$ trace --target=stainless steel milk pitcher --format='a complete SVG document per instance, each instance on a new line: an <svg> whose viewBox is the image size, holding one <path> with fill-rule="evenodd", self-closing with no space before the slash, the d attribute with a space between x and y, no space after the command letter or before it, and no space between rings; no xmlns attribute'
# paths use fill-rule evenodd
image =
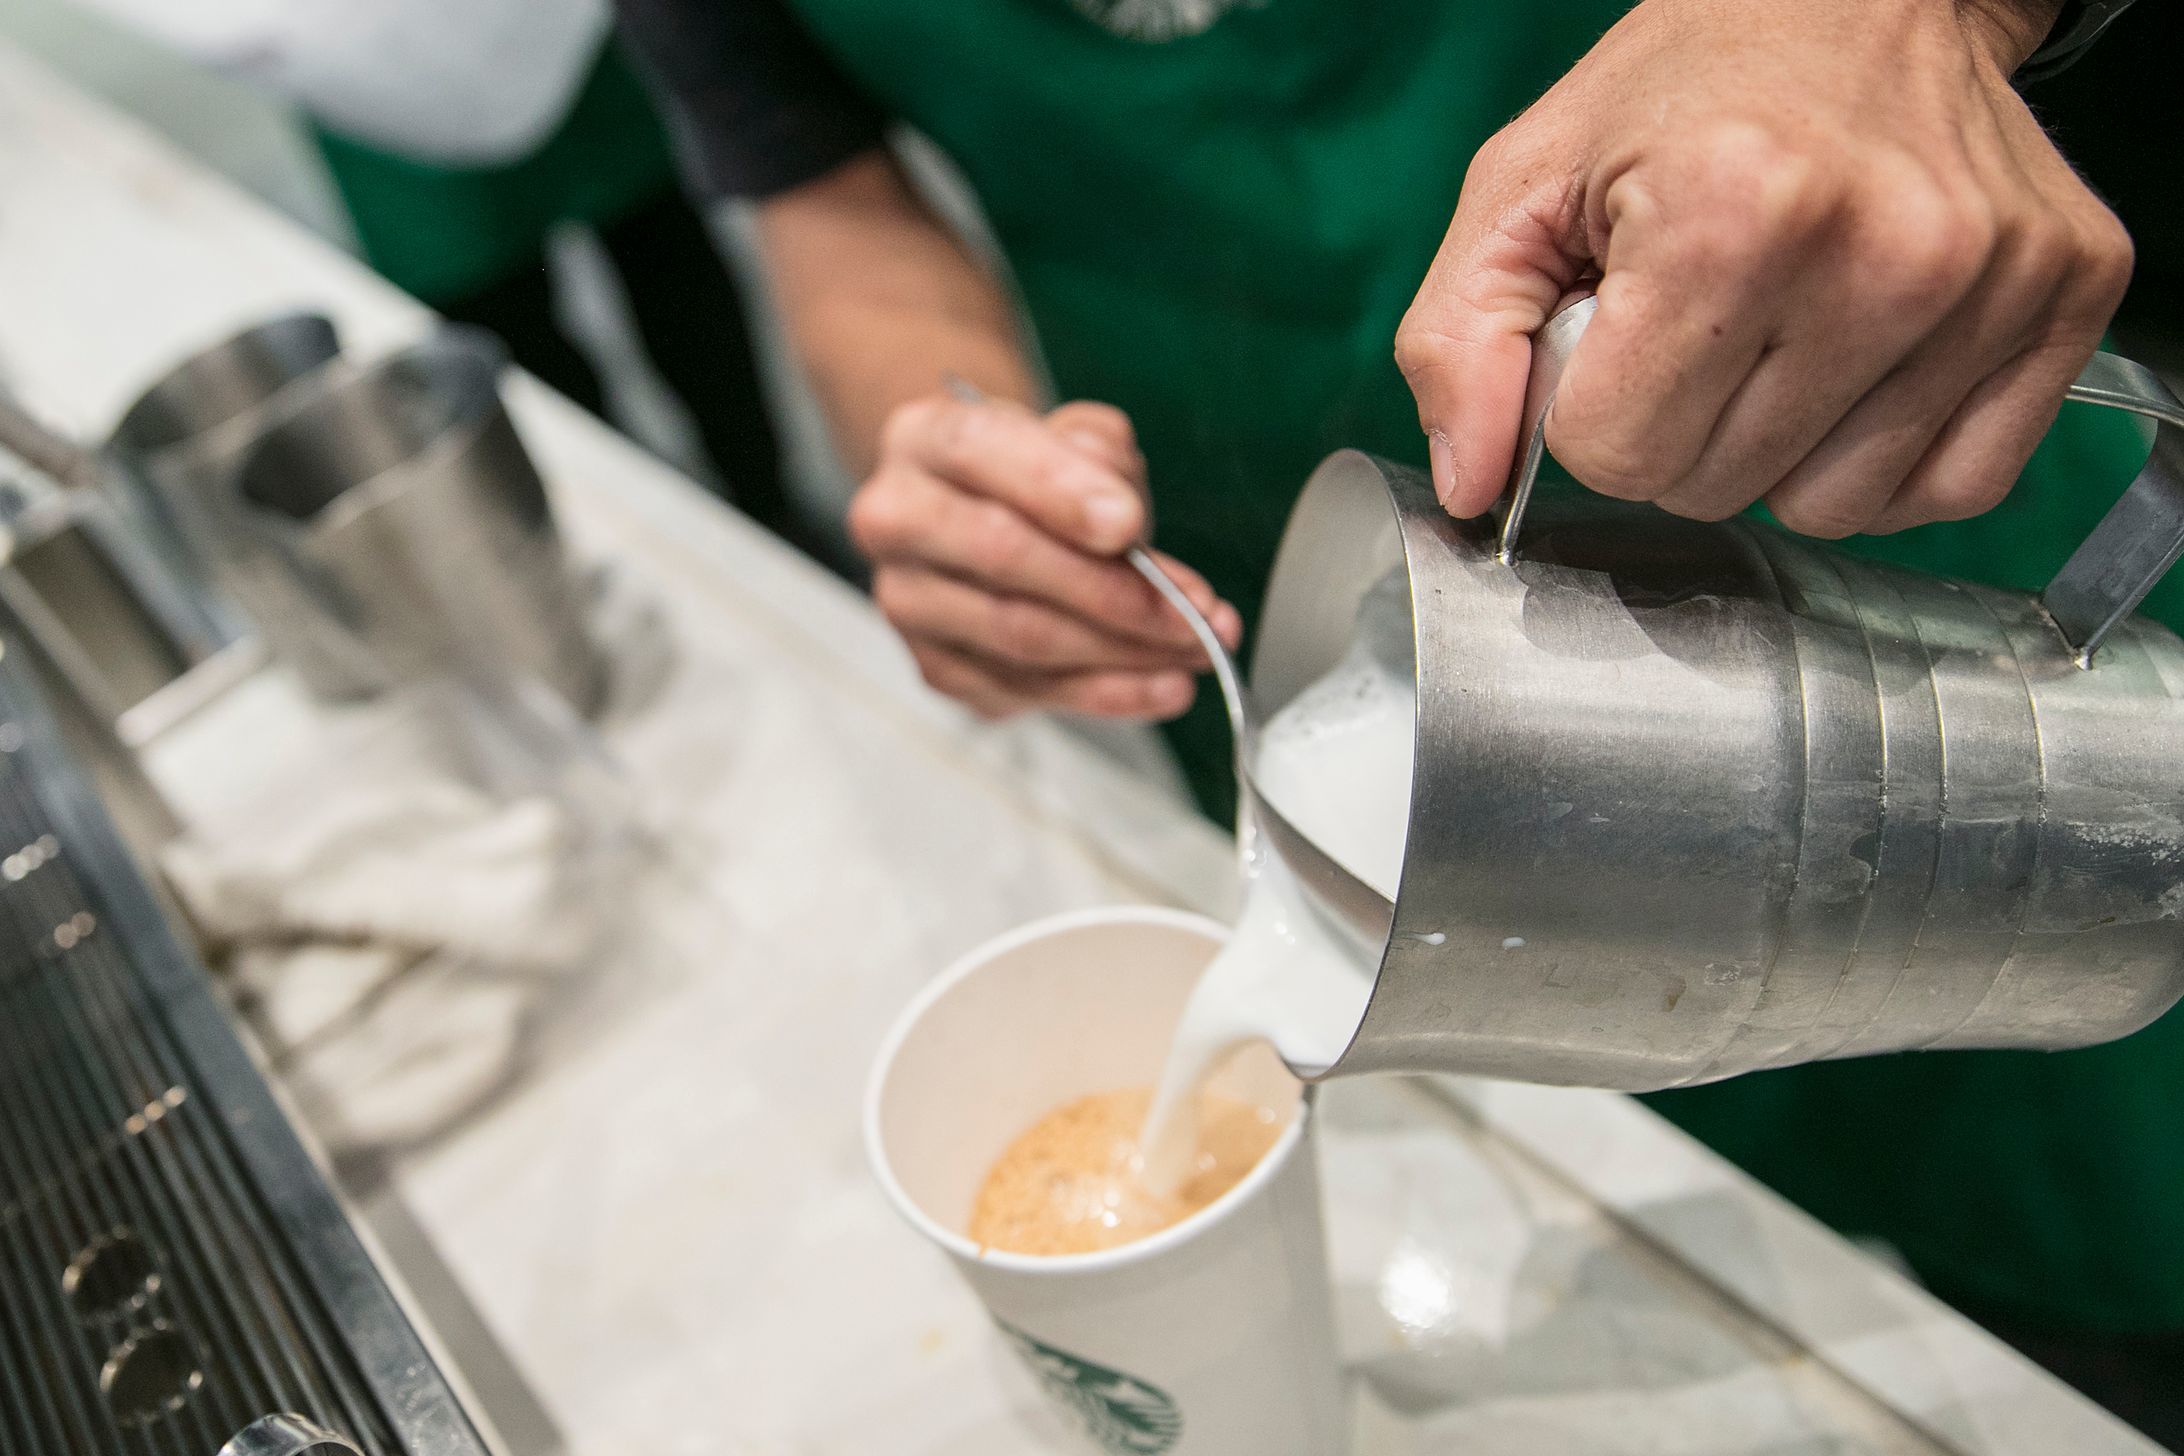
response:
<svg viewBox="0 0 2184 1456"><path fill-rule="evenodd" d="M260 432L241 455L225 498L239 532L272 568L252 581L259 613L288 615L291 657L316 664L323 679L352 681L369 690L451 678L476 688L535 679L581 716L598 709L606 688L607 667L585 616L586 588L565 553L545 486L502 403L498 381L508 362L500 342L481 330L444 325L426 338L329 384Z"/></svg>
<svg viewBox="0 0 2184 1456"><path fill-rule="evenodd" d="M283 608L252 613L243 607L257 563L233 530L223 503L238 459L271 422L285 416L343 372L339 335L331 320L314 313L290 313L265 319L182 360L144 390L119 419L102 453L114 491L144 537L177 561L179 573L231 637L253 629L285 649L293 616ZM343 696L351 686L342 682L328 695Z"/></svg>
<svg viewBox="0 0 2184 1456"><path fill-rule="evenodd" d="M2159 422L2149 464L2042 599L1869 563L1744 518L1707 524L1581 493L1532 499L1545 411L1588 302L1540 337L1517 487L1499 522L1449 520L1422 474L1351 451L1332 456L1311 478L1289 522L1268 591L1252 684L1260 713L1273 714L1345 655L1358 602L1392 569L1408 579L1416 678L1415 761L1402 880L1393 907L1294 844L1315 894L1384 947L1370 1008L1334 1073L1423 1068L1646 1091L1822 1058L1917 1048L2078 1047L2131 1033L2184 995L2184 642L2131 612L2184 545L2184 407L2144 369L2100 356L2073 393Z"/></svg>

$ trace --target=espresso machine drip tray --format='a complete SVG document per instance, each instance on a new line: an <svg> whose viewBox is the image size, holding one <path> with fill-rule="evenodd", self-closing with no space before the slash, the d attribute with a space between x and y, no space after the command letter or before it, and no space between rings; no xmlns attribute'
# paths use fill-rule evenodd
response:
<svg viewBox="0 0 2184 1456"><path fill-rule="evenodd" d="M32 688L15 644L0 644L0 1456L235 1456L294 1451L463 1456L486 1448L230 1028L195 957L181 945Z"/></svg>

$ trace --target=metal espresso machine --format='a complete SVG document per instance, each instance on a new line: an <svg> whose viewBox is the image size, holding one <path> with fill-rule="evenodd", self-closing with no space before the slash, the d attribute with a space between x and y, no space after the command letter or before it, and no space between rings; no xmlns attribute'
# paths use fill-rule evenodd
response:
<svg viewBox="0 0 2184 1456"><path fill-rule="evenodd" d="M1806 1061L1914 1048L2075 1047L2127 1035L2184 996L2184 641L2131 612L2184 548L2184 406L2146 369L2098 355L2071 394L2155 421L2152 454L2140 476L2040 598L1871 564L1745 518L1707 524L1578 492L1532 495L1554 383L1593 306L1587 299L1555 318L1537 342L1520 468L1499 520L1451 521L1420 473L1351 451L1331 456L1308 482L1287 528L1268 591L1252 685L1258 713L1274 714L1350 652L1361 601L1392 575L1410 607L1405 662L1416 699L1410 809L1399 891L1392 905L1272 813L1260 822L1320 906L1380 949L1372 1001L1335 1072L1430 1069L1640 1091Z"/></svg>
<svg viewBox="0 0 2184 1456"><path fill-rule="evenodd" d="M483 1456L487 1445L238 1039L203 967L178 939L44 701L19 638L0 640L0 1451L56 1456L304 1456Z"/></svg>
<svg viewBox="0 0 2184 1456"><path fill-rule="evenodd" d="M503 352L485 335L447 328L367 368L346 364L326 320L300 314L267 321L193 356L153 386L100 447L67 440L0 395L0 1453L46 1456L483 1456L491 1441L297 1135L234 1028L218 991L163 907L151 856L178 827L138 752L264 665L259 632L311 693L334 700L405 689L460 700L477 742L544 775L605 690L607 670L582 617L581 583L563 553L544 488L499 400Z"/></svg>

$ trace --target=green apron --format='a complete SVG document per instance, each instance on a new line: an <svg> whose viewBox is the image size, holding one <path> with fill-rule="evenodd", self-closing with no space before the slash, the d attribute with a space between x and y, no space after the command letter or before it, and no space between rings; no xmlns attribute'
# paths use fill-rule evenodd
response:
<svg viewBox="0 0 2184 1456"><path fill-rule="evenodd" d="M1246 610L1257 603L1289 503L1314 463L1345 444L1423 463L1414 405L1390 358L1393 332L1444 231L1472 151L1555 78L1621 13L1615 0L1512 5L1490 0L1265 0L1236 6L1204 32L1156 42L1117 34L1123 16L1162 10L1165 0L792 0L820 42L866 90L942 145L968 174L1009 260L1061 394L1109 400L1130 411L1151 465L1160 539ZM1934 1054L1794 1070L1656 1099L1657 1106L1846 1230L1890 1238L1935 1282L2064 1320L2184 1329L2184 1133L2164 1088L2184 1074L2184 1017L2111 1048L2062 1055ZM1984 520L1867 544L1873 553L2007 584L2036 585L2128 477L2138 443L2129 426L2088 416L2060 428L2010 506ZM1185 763L1217 794L1227 745L1210 701L1176 735ZM2159 607L2184 623L2184 592L2169 590Z"/></svg>
<svg viewBox="0 0 2184 1456"><path fill-rule="evenodd" d="M411 160L318 126L313 135L353 221L366 259L397 286L428 302L447 302L487 287L535 259L547 230L564 220L606 224L675 182L671 152L647 94L615 46L606 47L564 119L540 146L518 161L494 167L448 167Z"/></svg>

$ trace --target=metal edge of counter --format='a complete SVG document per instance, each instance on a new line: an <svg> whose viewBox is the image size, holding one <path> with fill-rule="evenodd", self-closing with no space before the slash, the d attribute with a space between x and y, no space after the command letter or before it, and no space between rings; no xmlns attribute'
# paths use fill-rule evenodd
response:
<svg viewBox="0 0 2184 1456"><path fill-rule="evenodd" d="M0 713L24 726L18 755L38 801L51 816L134 954L151 1007L201 1080L206 1103L322 1305L338 1325L384 1418L412 1456L484 1456L489 1446L343 1210L218 1003L204 968L176 936L133 853L124 844L87 779L63 746L56 720L22 672L19 646L0 641Z"/></svg>

